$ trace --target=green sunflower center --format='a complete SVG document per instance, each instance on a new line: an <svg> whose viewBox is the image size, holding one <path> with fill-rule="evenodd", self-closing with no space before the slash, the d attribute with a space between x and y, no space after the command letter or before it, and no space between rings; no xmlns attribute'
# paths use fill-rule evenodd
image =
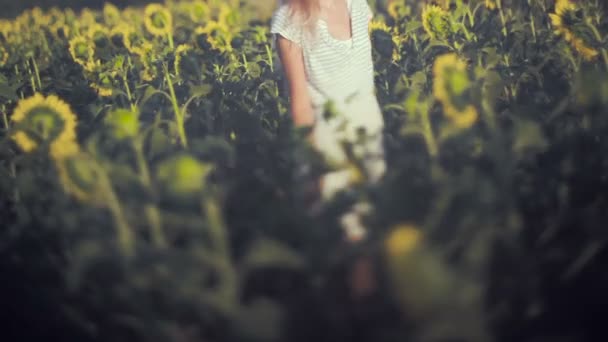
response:
<svg viewBox="0 0 608 342"><path fill-rule="evenodd" d="M465 71L458 70L454 68L447 68L444 72L444 83L445 87L450 99L450 101L454 106L460 110L462 110L467 106L469 102L467 98L467 91L470 85L470 81Z"/></svg>
<svg viewBox="0 0 608 342"><path fill-rule="evenodd" d="M55 138L61 133L64 127L64 121L56 111L51 108L45 107L36 107L27 114L29 126L29 131L41 141L53 140Z"/></svg>
<svg viewBox="0 0 608 342"><path fill-rule="evenodd" d="M86 43L82 42L78 43L77 43L74 50L77 58L87 59L89 56L89 47Z"/></svg>
<svg viewBox="0 0 608 342"><path fill-rule="evenodd" d="M167 16L163 13L161 12L157 12L151 15L153 16L151 17L153 26L160 29L165 29L167 25L168 21L168 20Z"/></svg>

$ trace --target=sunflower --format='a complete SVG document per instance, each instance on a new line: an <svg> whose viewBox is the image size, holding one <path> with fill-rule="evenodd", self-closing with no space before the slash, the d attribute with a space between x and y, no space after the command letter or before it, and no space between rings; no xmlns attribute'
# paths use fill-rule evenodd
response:
<svg viewBox="0 0 608 342"><path fill-rule="evenodd" d="M82 36L76 36L69 41L69 51L72 57L75 62L81 65L87 70L92 70L95 51L95 48L93 42L86 38Z"/></svg>
<svg viewBox="0 0 608 342"><path fill-rule="evenodd" d="M10 56L8 51L2 46L0 46L0 68L1 68L5 67L8 62Z"/></svg>
<svg viewBox="0 0 608 342"><path fill-rule="evenodd" d="M213 168L213 165L203 163L188 154L182 153L160 162L157 168L156 177L165 190L175 195L190 195L198 193L204 189L206 182L206 177Z"/></svg>
<svg viewBox="0 0 608 342"><path fill-rule="evenodd" d="M582 15L582 9L575 3L569 0L557 0L555 7L555 13L549 14L552 24L555 28L555 35L562 35L567 42L587 60L593 60L599 53L597 50L590 46L589 42L593 39L591 34L585 24L585 19Z"/></svg>
<svg viewBox="0 0 608 342"><path fill-rule="evenodd" d="M119 139L132 138L138 135L140 126L139 119L139 113L137 110L121 109L117 109L112 111L106 116L105 121L107 125L111 128L113 133L115 137Z"/></svg>
<svg viewBox="0 0 608 342"><path fill-rule="evenodd" d="M493 10L498 8L498 0L485 0L485 5L487 9Z"/></svg>
<svg viewBox="0 0 608 342"><path fill-rule="evenodd" d="M217 21L226 27L229 31L234 32L238 29L241 18L240 12L238 8L225 3L221 3L219 10L218 19Z"/></svg>
<svg viewBox="0 0 608 342"><path fill-rule="evenodd" d="M190 4L189 13L190 19L194 22L200 24L206 21L210 18L211 11L207 3L200 0L196 0Z"/></svg>
<svg viewBox="0 0 608 342"><path fill-rule="evenodd" d="M438 57L433 66L433 75L434 73L433 88L434 96L442 103L445 114L452 123L458 128L467 128L473 125L477 121L478 115L474 106L469 104L467 100L467 92L470 87L470 81L466 70L467 66L465 62L459 59L457 55L453 53L449 53Z"/></svg>
<svg viewBox="0 0 608 342"><path fill-rule="evenodd" d="M401 45L407 38L396 32L395 28L391 28L387 26L385 22L379 19L373 19L370 23L369 28L369 32L374 40L380 42L384 41L388 42L390 39L391 43L390 50L391 50L390 54L393 61L398 61L401 59L401 55L399 52ZM386 55L388 58L389 52L389 44L376 44L377 48L379 48L382 46L386 46Z"/></svg>
<svg viewBox="0 0 608 342"><path fill-rule="evenodd" d="M392 1L388 4L387 9L387 11L390 17L396 21L398 21L402 19L411 14L411 6L407 5L400 1Z"/></svg>
<svg viewBox="0 0 608 342"><path fill-rule="evenodd" d="M428 5L423 8L422 14L422 20L423 26L426 32L434 39L447 39L450 34L452 30L450 16L448 12L440 7L435 5Z"/></svg>
<svg viewBox="0 0 608 342"><path fill-rule="evenodd" d="M218 50L221 52L231 52L233 49L231 45L232 38L233 38L231 33L225 25L217 21L210 20L205 26L198 27L195 31L196 36L202 35L206 35L206 41L210 44L212 49Z"/></svg>
<svg viewBox="0 0 608 342"><path fill-rule="evenodd" d="M174 65L175 75L178 76L180 75L180 68L181 70L180 64L183 57L187 52L192 50L192 46L188 44L182 44L177 47L177 48L175 52L175 58Z"/></svg>
<svg viewBox="0 0 608 342"><path fill-rule="evenodd" d="M120 23L121 19L121 14L119 9L114 5L106 2L103 7L103 12L104 22L111 27L112 27Z"/></svg>
<svg viewBox="0 0 608 342"><path fill-rule="evenodd" d="M113 84L112 75L107 72L103 73L96 73L96 77L97 81L90 84L91 87L96 90L98 95L102 97L107 97L112 96L113 92Z"/></svg>
<svg viewBox="0 0 608 342"><path fill-rule="evenodd" d="M92 24L87 30L86 35L89 39L97 44L101 43L108 38L109 34L109 32L107 28L106 27L99 24Z"/></svg>
<svg viewBox="0 0 608 342"><path fill-rule="evenodd" d="M50 142L50 153L53 158L59 158L73 153L78 150L78 146L76 142L76 116L71 110L68 104L57 97L53 95L45 97L37 92L34 96L20 101L14 111L11 120L17 131L12 137L20 148L25 152L30 152L39 147L40 143L47 141Z"/></svg>
<svg viewBox="0 0 608 342"><path fill-rule="evenodd" d="M90 9L86 8L85 8L81 11L79 20L77 22L80 28L87 28L92 25L96 23L96 16L95 12Z"/></svg>
<svg viewBox="0 0 608 342"><path fill-rule="evenodd" d="M58 174L59 180L65 192L75 197L79 200L97 206L103 206L105 201L102 197L103 191L101 191L101 180L103 175L99 173L99 169L96 161L85 152L77 151L75 153L59 159L55 159L55 164Z"/></svg>
<svg viewBox="0 0 608 342"><path fill-rule="evenodd" d="M406 223L395 225L385 240L385 249L388 256L394 258L398 258L408 254L418 246L422 238L422 234L419 228L414 225Z"/></svg>
<svg viewBox="0 0 608 342"><path fill-rule="evenodd" d="M144 49L150 44L141 33L137 31L131 27L127 25L121 25L122 29L123 39L124 44L128 51L134 54L141 54Z"/></svg>
<svg viewBox="0 0 608 342"><path fill-rule="evenodd" d="M157 36L166 36L172 34L172 14L167 8L160 4L153 3L146 6L144 12L144 23L146 28L152 35Z"/></svg>

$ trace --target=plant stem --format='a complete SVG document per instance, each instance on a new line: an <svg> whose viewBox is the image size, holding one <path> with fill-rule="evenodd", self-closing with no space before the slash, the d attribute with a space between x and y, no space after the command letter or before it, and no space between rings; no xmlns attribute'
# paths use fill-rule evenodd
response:
<svg viewBox="0 0 608 342"><path fill-rule="evenodd" d="M34 58L32 56L31 60L34 67L35 72L36 80L38 84L38 89L42 90L41 79L39 73L39 69L36 62Z"/></svg>
<svg viewBox="0 0 608 342"><path fill-rule="evenodd" d="M135 252L135 237L132 229L128 223L123 212L118 198L112 187L111 181L109 180L105 171L101 166L96 165L96 167L100 173L101 182L100 187L107 206L111 214L114 221L116 230L118 243L119 247L125 256L132 257Z"/></svg>
<svg viewBox="0 0 608 342"><path fill-rule="evenodd" d="M173 50L174 50L174 41L173 37L171 33L170 33L166 36L168 37L169 45L170 49Z"/></svg>
<svg viewBox="0 0 608 342"><path fill-rule="evenodd" d="M185 131L184 122L184 116L180 109L178 104L177 99L175 92L168 70L166 63L163 63L163 67L168 86L170 93L172 105L174 110L176 123L181 143L183 147L188 147L187 139Z"/></svg>
<svg viewBox="0 0 608 342"><path fill-rule="evenodd" d="M432 128L429 116L429 106L427 102L422 106L421 104L421 116L422 132L428 147L430 155L434 157L438 154L438 148L436 140L432 130Z"/></svg>
<svg viewBox="0 0 608 342"><path fill-rule="evenodd" d="M156 247L163 248L167 247L167 241L162 226L162 220L158 208L154 205L148 204L144 206L144 210L151 232L152 241ZM136 156L140 178L146 187L150 188L151 185L150 174L143 152L143 139L137 137L133 144L133 146Z"/></svg>
<svg viewBox="0 0 608 342"><path fill-rule="evenodd" d="M272 53L270 49L269 44L265 44L265 47L268 58L268 62L270 66L271 70L271 72L274 72L273 59Z"/></svg>

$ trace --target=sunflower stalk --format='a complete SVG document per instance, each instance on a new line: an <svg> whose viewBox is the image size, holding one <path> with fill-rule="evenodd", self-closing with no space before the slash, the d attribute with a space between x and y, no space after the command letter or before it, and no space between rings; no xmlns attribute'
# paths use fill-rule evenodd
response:
<svg viewBox="0 0 608 342"><path fill-rule="evenodd" d="M151 230L151 235L154 245L159 248L167 248L167 241L162 226L162 221L160 213L158 209L155 205L148 204L144 206L144 211ZM143 139L138 138L133 141L133 148L135 152L140 179L145 186L149 188L151 185L151 179L149 169L144 156L143 149Z"/></svg>
<svg viewBox="0 0 608 342"><path fill-rule="evenodd" d="M36 79L38 85L38 89L42 89L41 79L40 77L39 70L38 66L34 57L31 57L32 64L34 68Z"/></svg>
<svg viewBox="0 0 608 342"><path fill-rule="evenodd" d="M426 103L423 107L422 105L421 118L422 132L429 150L430 155L434 157L437 156L438 151L438 147L436 139L433 132L431 123L429 115L429 107Z"/></svg>
<svg viewBox="0 0 608 342"><path fill-rule="evenodd" d="M170 93L170 96L175 115L175 119L178 131L180 137L180 141L183 147L188 147L187 139L185 131L184 122L184 113L180 110L175 92L166 63L163 63L163 69Z"/></svg>
<svg viewBox="0 0 608 342"><path fill-rule="evenodd" d="M104 168L100 166L96 163L92 163L92 167L95 168L100 176L100 190L106 205L114 221L117 237L119 247L126 257L132 257L135 252L135 239L133 231L126 218L123 211L118 198L115 192Z"/></svg>

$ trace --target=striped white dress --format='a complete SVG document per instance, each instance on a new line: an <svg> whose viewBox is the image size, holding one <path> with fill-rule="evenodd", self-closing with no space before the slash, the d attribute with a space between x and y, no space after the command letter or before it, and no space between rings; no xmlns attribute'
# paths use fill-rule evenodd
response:
<svg viewBox="0 0 608 342"><path fill-rule="evenodd" d="M355 141L358 129L363 128L370 137L365 145L359 146L356 152L365 162L372 180L380 178L385 170L383 145L382 141L383 117L375 94L374 75L371 40L368 31L368 26L373 14L366 0L347 0L352 29L351 40L340 40L331 35L324 19L317 19L316 34L313 38L289 16L290 12L289 4L280 4L273 14L271 21L271 33L274 34L273 49L276 49L276 35L279 34L302 47L308 89L317 120L313 134L315 145L333 165L344 165L346 158L339 140ZM324 180L323 197L328 199L338 190L348 185L347 171L327 173ZM340 116L326 121L323 117L323 106L328 99L333 101ZM345 129L337 129L346 121Z"/></svg>

